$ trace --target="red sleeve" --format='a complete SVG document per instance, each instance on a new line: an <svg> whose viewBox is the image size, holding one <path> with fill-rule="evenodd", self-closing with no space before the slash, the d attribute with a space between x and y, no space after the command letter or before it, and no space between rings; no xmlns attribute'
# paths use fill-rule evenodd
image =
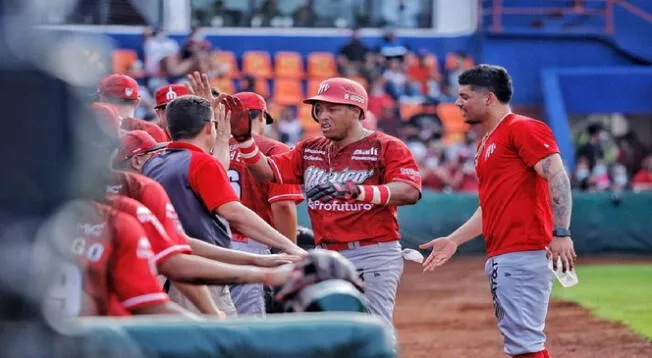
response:
<svg viewBox="0 0 652 358"><path fill-rule="evenodd" d="M141 203L133 199L124 196L114 195L110 195L106 197L113 205L116 209L129 215L136 218L145 232L146 236L149 240L154 254L154 261L157 265L162 263L166 259L175 254L182 253L191 252L190 248L187 244L183 245L179 245L170 237L161 223L154 214L150 211L148 207Z"/></svg>
<svg viewBox="0 0 652 358"><path fill-rule="evenodd" d="M169 298L162 288L160 283L155 274L152 249L143 229L136 219L118 212L115 222L116 235L115 240L116 245L111 267L112 289L123 307L129 310L145 306L167 302Z"/></svg>
<svg viewBox="0 0 652 358"><path fill-rule="evenodd" d="M142 197L143 202L152 212L162 225L168 236L178 250L184 253L191 253L192 251L189 245L175 209L170 200L169 197L161 185L157 183L152 183L143 190Z"/></svg>
<svg viewBox="0 0 652 358"><path fill-rule="evenodd" d="M384 183L399 182L407 183L421 191L421 177L418 166L412 154L404 143L397 140L391 140L386 143L383 158L385 168L384 179Z"/></svg>
<svg viewBox="0 0 652 358"><path fill-rule="evenodd" d="M299 205L304 199L303 194L299 185L270 183L269 187L268 198L268 202L272 203L280 201L292 201ZM289 152L290 148L286 145L282 143L276 143L271 147L266 155L274 155L283 154Z"/></svg>
<svg viewBox="0 0 652 358"><path fill-rule="evenodd" d="M222 205L234 201L239 201L232 188L226 172L221 164L214 158L208 155L193 155L190 165L189 178L189 183L192 189L201 199L208 210L212 212Z"/></svg>
<svg viewBox="0 0 652 358"><path fill-rule="evenodd" d="M546 124L537 120L518 120L511 124L510 129L511 138L512 142L515 147L517 152L520 157L528 167L532 167L539 161L549 155L559 153L559 150L551 130Z"/></svg>
<svg viewBox="0 0 652 358"><path fill-rule="evenodd" d="M302 156L303 150L303 142L299 142L294 148L284 153L273 155L267 158L274 174L275 182L281 184L303 184L303 179Z"/></svg>

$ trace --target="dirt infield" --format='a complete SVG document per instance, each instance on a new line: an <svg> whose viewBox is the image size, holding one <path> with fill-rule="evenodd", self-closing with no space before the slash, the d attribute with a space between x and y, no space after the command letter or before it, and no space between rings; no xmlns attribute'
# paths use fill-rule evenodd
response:
<svg viewBox="0 0 652 358"><path fill-rule="evenodd" d="M446 264L435 272L425 275L421 273L420 265L410 263L406 265L399 289L394 319L398 333L402 358L440 357L451 358L505 357L502 348L502 338L496 328L487 280L483 272L484 258L460 258ZM549 311L546 330L548 337L547 345L553 357L593 358L597 357L624 358L652 357L652 345L621 325L600 320L594 317L586 310L575 304L557 301L553 301Z"/></svg>

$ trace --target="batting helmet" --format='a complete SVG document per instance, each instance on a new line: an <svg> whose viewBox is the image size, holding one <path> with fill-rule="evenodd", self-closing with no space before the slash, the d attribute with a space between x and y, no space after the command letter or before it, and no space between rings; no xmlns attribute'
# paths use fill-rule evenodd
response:
<svg viewBox="0 0 652 358"><path fill-rule="evenodd" d="M284 312L353 312L370 313L368 299L352 284L345 280L335 279L331 279L307 286L290 298L282 302Z"/></svg>
<svg viewBox="0 0 652 358"><path fill-rule="evenodd" d="M364 119L368 104L368 97L367 92L363 86L357 82L346 78L338 77L325 80L320 84L316 95L305 100L304 103L313 105L312 115L314 120L317 121L314 104L319 101L338 104L344 104L354 106L361 109L362 113L360 119Z"/></svg>

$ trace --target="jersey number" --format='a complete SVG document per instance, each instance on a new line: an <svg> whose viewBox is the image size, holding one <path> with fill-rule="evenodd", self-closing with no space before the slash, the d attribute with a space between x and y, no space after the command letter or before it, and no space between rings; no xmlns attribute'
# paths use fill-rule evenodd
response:
<svg viewBox="0 0 652 358"><path fill-rule="evenodd" d="M227 174L232 188L236 194L239 199L241 198L241 194L240 173L235 170L228 170Z"/></svg>
<svg viewBox="0 0 652 358"><path fill-rule="evenodd" d="M48 291L46 303L46 309L51 312L56 314L60 314L66 317L78 317L82 308L82 302L81 298L83 293L82 280L82 275L81 271L76 265L69 263L63 263L60 268L59 274L56 276L55 281L50 287Z"/></svg>

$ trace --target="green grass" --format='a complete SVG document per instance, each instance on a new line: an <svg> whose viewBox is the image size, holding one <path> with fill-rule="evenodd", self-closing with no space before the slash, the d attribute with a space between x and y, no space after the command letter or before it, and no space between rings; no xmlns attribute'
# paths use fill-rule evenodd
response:
<svg viewBox="0 0 652 358"><path fill-rule="evenodd" d="M563 288L556 282L552 295L556 299L575 302L590 310L594 314L601 318L624 323L634 331L652 341L652 265L634 264L626 264L624 265L584 265L577 268L579 284L570 288Z"/></svg>

